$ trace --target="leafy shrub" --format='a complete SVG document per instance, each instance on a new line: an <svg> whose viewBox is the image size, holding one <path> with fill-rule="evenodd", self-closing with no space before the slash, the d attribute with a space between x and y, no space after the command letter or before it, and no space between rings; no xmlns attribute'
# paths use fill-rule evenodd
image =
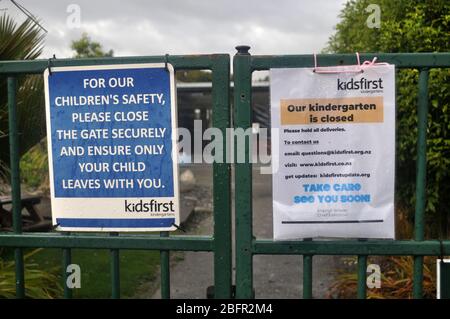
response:
<svg viewBox="0 0 450 319"><path fill-rule="evenodd" d="M50 271L40 270L37 264L25 262L32 256L43 249L36 249L24 255L25 294L27 298L38 299L52 299L62 294L62 288L59 283L59 279L56 274L57 268L50 269ZM5 260L0 256L0 298L14 298L16 293L15 276L15 262L10 260Z"/></svg>
<svg viewBox="0 0 450 319"><path fill-rule="evenodd" d="M408 256L403 256L395 257L392 256L388 257L369 258L369 263L379 264L381 269L381 288L377 288L367 289L367 298L372 299L409 299L413 297L413 280L414 274L413 258ZM356 271L349 272L348 270L341 270L335 281L331 286L327 297L336 298L356 298L357 284L358 280ZM424 257L423 280L423 298L436 298L436 283L435 281L436 257ZM347 264L356 264L356 257L344 259Z"/></svg>
<svg viewBox="0 0 450 319"><path fill-rule="evenodd" d="M335 34L330 37L326 51L332 53L377 52L397 53L402 52L450 52L450 2L443 0L401 0L397 1L385 0L349 0L340 14L340 21L337 25ZM450 208L450 201L446 200L450 191L450 114L449 110L450 100L450 74L448 69L431 69L429 80L429 111L427 131L427 188L426 221L430 228L427 237L445 236L448 230L448 212ZM397 75L397 181L396 197L408 211L409 220L413 221L415 197L415 181L417 130L417 116L418 70L398 70ZM365 10L371 4L378 4L381 10L381 28L368 28L366 21L369 15Z"/></svg>
<svg viewBox="0 0 450 319"><path fill-rule="evenodd" d="M33 147L22 157L20 162L21 176L21 180L26 186L34 188L40 188L44 191L48 191L49 187L48 183L49 181L48 161L47 146L45 137L41 142L37 144Z"/></svg>

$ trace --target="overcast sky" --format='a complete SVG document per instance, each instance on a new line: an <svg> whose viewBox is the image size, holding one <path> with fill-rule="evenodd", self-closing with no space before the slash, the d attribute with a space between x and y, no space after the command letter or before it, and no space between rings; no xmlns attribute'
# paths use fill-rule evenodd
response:
<svg viewBox="0 0 450 319"><path fill-rule="evenodd" d="M70 49L71 41L80 37L83 32L87 32L93 40L100 42L106 50L113 49L115 56L140 55L221 53L235 54L233 48L240 44L250 44L252 54L314 53L323 49L338 20L338 15L346 0L289 0L285 1L263 0L238 1L230 0L160 0L145 1L131 0L124 1L112 0L68 0L51 1L47 0L16 0L42 20L42 24L48 31L43 59L56 54L57 58L70 57L74 54ZM71 14L67 12L69 4L77 4L81 10L81 24L79 28L70 27L66 22ZM19 19L24 16L21 12L10 4L9 0L0 0L0 8Z"/></svg>

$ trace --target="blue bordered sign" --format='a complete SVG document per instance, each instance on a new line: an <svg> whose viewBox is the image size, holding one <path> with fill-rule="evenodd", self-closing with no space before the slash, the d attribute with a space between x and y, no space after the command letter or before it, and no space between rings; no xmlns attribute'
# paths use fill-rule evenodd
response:
<svg viewBox="0 0 450 319"><path fill-rule="evenodd" d="M155 64L141 64L65 67L54 67L44 73L45 85L48 147L53 225L60 231L162 231L175 230L175 225L179 224L179 198L176 141L176 94L173 68L170 64L159 63Z"/></svg>

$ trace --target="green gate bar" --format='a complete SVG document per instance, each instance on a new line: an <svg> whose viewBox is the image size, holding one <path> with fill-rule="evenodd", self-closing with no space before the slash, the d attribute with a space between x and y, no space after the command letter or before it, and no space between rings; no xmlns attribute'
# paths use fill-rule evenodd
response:
<svg viewBox="0 0 450 319"><path fill-rule="evenodd" d="M120 259L119 250L117 249L111 249L110 252L110 256L111 278L111 298L114 299L120 299ZM116 232L112 232L109 236L116 237L120 235Z"/></svg>
<svg viewBox="0 0 450 319"><path fill-rule="evenodd" d="M67 285L67 278L68 280L67 271L67 267L72 263L71 260L71 250L70 248L66 248L62 250L63 252L63 257L62 270L63 274L62 278L64 291L64 297L65 299L69 299L73 297L72 289L70 289Z"/></svg>
<svg viewBox="0 0 450 319"><path fill-rule="evenodd" d="M230 58L228 54L211 54L213 55L151 56L83 59L59 59L45 60L0 61L0 75L8 76L8 99L9 131L11 163L11 182L13 202L14 232L0 232L0 247L15 247L16 287L16 297L25 298L25 288L23 258L22 248L62 248L64 298L72 298L72 291L66 286L67 274L67 267L71 262L71 249L111 249L111 288L113 298L120 298L120 272L119 249L160 250L164 278L169 278L170 272L168 259L170 250L185 251L208 251L214 253L214 272L215 298L230 298L232 289L231 204L231 165L226 162L213 162L214 236L189 236L179 235L168 237L161 237L155 234L150 235L124 234L120 236L110 236L106 234L68 233L63 234L54 232L46 233L21 233L21 204L17 120L16 92L17 88L16 77L29 74L42 74L46 68L50 67L151 63L163 63L167 61L173 65L175 70L210 70L212 74L212 105L213 123L225 136L226 130L231 124L231 118L229 94L230 68ZM164 279L162 296L170 297L169 281ZM221 146L226 150L226 139Z"/></svg>
<svg viewBox="0 0 450 319"><path fill-rule="evenodd" d="M161 298L164 299L170 299L170 273L169 269L170 269L169 251L165 250L161 250L160 252L160 256L161 278ZM169 237L169 233L167 232L161 232L160 236L163 237Z"/></svg>
<svg viewBox="0 0 450 319"><path fill-rule="evenodd" d="M311 255L303 255L303 298L306 299L311 299L312 297L312 275L313 277L312 268L312 260L313 256Z"/></svg>
<svg viewBox="0 0 450 319"><path fill-rule="evenodd" d="M426 135L428 94L427 90L428 68L450 68L450 53L403 53L360 54L361 60L371 60L376 56L379 61L394 64L399 69L420 69L419 86L418 119L419 127L416 197L415 240L397 240L393 241L375 240L336 240L324 242L318 241L274 241L270 239L257 239L253 237L252 222L252 165L249 159L250 146L245 146L246 162L235 164L236 260L236 297L241 298L249 298L253 296L253 270L252 259L254 254L279 255L304 255L303 273L304 298L312 297L312 263L307 256L320 255L358 255L358 275L357 298L366 298L366 278L367 256L378 255L415 256L414 275L414 297L422 298L423 256L440 256L441 248L447 251L450 247L450 240L442 241L442 247L439 240L423 240L423 223L425 206L426 148ZM234 70L234 85L235 89L234 102L235 127L246 129L251 126L251 115L252 105L251 101L252 85L251 79L253 71L266 71L272 68L289 68L314 67L314 55L250 55L248 46L239 46L233 60ZM350 65L357 63L355 54L318 54L319 66Z"/></svg>
<svg viewBox="0 0 450 319"><path fill-rule="evenodd" d="M226 151L223 151L223 161L213 163L213 184L214 226L214 271L215 285L214 294L215 298L231 298L232 294L232 235L231 202L231 166L227 160ZM230 61L229 54L219 59L213 56L212 83L213 90L212 95L213 110L212 119L213 127L220 129L222 136L227 136L227 130L231 125L230 90ZM224 137L221 150L227 150L227 143ZM218 149L216 149L216 154L218 153Z"/></svg>
<svg viewBox="0 0 450 319"><path fill-rule="evenodd" d="M415 240L420 241L424 241L424 215L426 204L426 143L428 108L428 85L429 71L425 68L421 68L419 73L418 104L417 106L418 122L417 153L416 192L415 223ZM414 261L413 298L422 298L423 292L423 256L415 256Z"/></svg>
<svg viewBox="0 0 450 319"><path fill-rule="evenodd" d="M365 255L358 255L357 266L358 270L357 285L357 298L360 299L365 299L366 297L366 283L367 277L366 279L367 271L367 256Z"/></svg>
<svg viewBox="0 0 450 319"><path fill-rule="evenodd" d="M61 250L63 255L62 258L63 259L62 266L62 281L64 292L64 298L67 299L71 299L73 296L72 289L70 289L67 285L67 279L68 277L67 268L71 263L72 265L72 253L70 248L65 248ZM69 236L71 232L67 232L66 235Z"/></svg>
<svg viewBox="0 0 450 319"><path fill-rule="evenodd" d="M17 124L17 102L16 98L17 92L17 78L13 77L8 77L7 81L8 99L9 129L10 159L12 203L13 207L12 211L13 215L13 229L15 234L19 234L22 233L21 197L20 182L19 151L18 133ZM15 265L16 287L16 298L24 298L25 294L23 250L19 247L15 247Z"/></svg>
<svg viewBox="0 0 450 319"><path fill-rule="evenodd" d="M251 247L253 240L252 211L252 167L250 163L251 155L251 138L246 135L245 150L238 150L235 142L235 209L236 215L235 219L236 265L236 298L253 298L253 255ZM234 125L236 129L239 128L246 130L251 127L251 57L248 51L250 47L244 46L235 47L238 51L233 61L235 82L234 83ZM239 151L244 151L244 163L239 163L238 160Z"/></svg>

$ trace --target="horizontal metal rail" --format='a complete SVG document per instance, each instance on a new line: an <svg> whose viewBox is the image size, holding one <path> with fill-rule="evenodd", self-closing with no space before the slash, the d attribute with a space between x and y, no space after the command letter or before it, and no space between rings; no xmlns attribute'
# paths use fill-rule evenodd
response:
<svg viewBox="0 0 450 319"><path fill-rule="evenodd" d="M20 234L8 233L0 233L0 246L5 247L38 248L36 247L49 248L81 248L90 249L94 248L103 249L119 249L142 250L167 250L190 251L214 251L214 238L205 236L183 236L183 235L168 237L161 237L152 235L144 236L117 236L101 235L97 236L89 235L72 234L68 236L51 233L24 233Z"/></svg>
<svg viewBox="0 0 450 319"><path fill-rule="evenodd" d="M383 62L395 64L396 68L446 68L450 67L450 59L448 53L369 53L365 54L360 54L361 63L366 60L372 61L376 57L378 62ZM251 69L254 71L267 70L271 68L314 67L313 55L260 55L250 57ZM318 66L347 65L357 65L356 54L319 54L317 57Z"/></svg>
<svg viewBox="0 0 450 319"><path fill-rule="evenodd" d="M9 61L0 61L0 74L12 74L16 75L21 74L41 74L47 67L57 67L78 66L128 64L151 63L162 63L166 62L166 56L137 56L135 57L107 57L97 58L75 59L43 59L31 60ZM230 57L226 54L213 54L211 55L189 55L185 56L171 55L167 56L167 62L172 64L175 68L189 70L200 69L211 70L216 62L221 59Z"/></svg>
<svg viewBox="0 0 450 319"><path fill-rule="evenodd" d="M405 256L409 255L416 256L438 256L442 254L441 247L446 253L450 253L450 241L442 241L442 248L439 240L429 240L420 242L411 240L369 240L365 241L347 240L319 241L284 241L276 242L269 240L255 240L252 246L254 254L287 255L374 255Z"/></svg>

